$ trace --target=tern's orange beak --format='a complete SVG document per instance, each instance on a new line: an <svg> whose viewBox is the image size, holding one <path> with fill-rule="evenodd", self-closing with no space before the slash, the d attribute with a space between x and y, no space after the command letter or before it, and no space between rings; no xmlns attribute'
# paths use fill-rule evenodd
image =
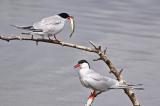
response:
<svg viewBox="0 0 160 106"><path fill-rule="evenodd" d="M77 64L73 67L76 68L80 67L80 64Z"/></svg>
<svg viewBox="0 0 160 106"><path fill-rule="evenodd" d="M69 16L67 19L70 21L71 27L72 33L71 31L70 38L71 38L73 33L74 33L75 28L75 24L73 16Z"/></svg>

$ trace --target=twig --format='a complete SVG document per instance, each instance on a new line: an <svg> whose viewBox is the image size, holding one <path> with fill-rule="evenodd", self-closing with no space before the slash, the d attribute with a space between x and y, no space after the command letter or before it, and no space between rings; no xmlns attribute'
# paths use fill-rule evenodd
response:
<svg viewBox="0 0 160 106"><path fill-rule="evenodd" d="M91 41L89 41L90 44L96 49L97 49L96 45Z"/></svg>
<svg viewBox="0 0 160 106"><path fill-rule="evenodd" d="M106 54L107 48L108 47L106 47L103 52L105 53L103 54Z"/></svg>
<svg viewBox="0 0 160 106"><path fill-rule="evenodd" d="M103 59L100 58L96 58L98 59L93 59L93 61L98 61Z"/></svg>

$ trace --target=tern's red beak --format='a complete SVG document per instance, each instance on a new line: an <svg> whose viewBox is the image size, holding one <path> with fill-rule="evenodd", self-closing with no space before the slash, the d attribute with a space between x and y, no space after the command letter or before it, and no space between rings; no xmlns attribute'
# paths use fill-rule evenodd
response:
<svg viewBox="0 0 160 106"><path fill-rule="evenodd" d="M75 29L75 25L73 16L69 16L67 19L70 21L71 27L72 33L71 31L70 37L71 39L72 34L73 34Z"/></svg>
<svg viewBox="0 0 160 106"><path fill-rule="evenodd" d="M80 64L77 64L73 67L76 68L80 67Z"/></svg>

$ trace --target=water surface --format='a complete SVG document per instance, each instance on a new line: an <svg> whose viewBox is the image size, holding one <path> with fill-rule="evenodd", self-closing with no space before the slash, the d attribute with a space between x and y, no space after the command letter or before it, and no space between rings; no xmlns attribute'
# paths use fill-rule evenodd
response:
<svg viewBox="0 0 160 106"><path fill-rule="evenodd" d="M67 23L63 32L59 34L58 38L62 39L68 42L76 43L87 46L91 46L88 41L93 41L103 46L109 48L107 52L109 57L118 68L123 68L124 72L123 74L126 80L132 83L144 83L145 91L136 91L136 94L143 106L159 106L160 97L159 93L160 85L159 75L160 63L160 18L160 1L158 0L112 0L80 0L78 1L72 0L1 0L0 7L0 34L8 35L12 34L16 35L22 32L11 27L10 24L29 25L36 21L39 21L41 18L49 16L62 12L67 12L74 16L76 21L76 30L73 36L70 40L68 36L70 30ZM85 104L87 97L90 93L90 90L82 87L77 76L77 73L74 71L73 66L78 60L86 58L91 63L91 67L100 73L115 78L111 75L105 70L108 69L102 61L94 62L91 60L97 58L97 55L90 53L74 49L62 47L56 45L41 43L37 47L34 42L22 41L13 41L9 43L4 41L0 41L0 98L0 106L72 106L79 105L83 106ZM120 90L103 93L94 101L94 106L104 106L108 105L113 106L129 106L131 104L126 95Z"/></svg>

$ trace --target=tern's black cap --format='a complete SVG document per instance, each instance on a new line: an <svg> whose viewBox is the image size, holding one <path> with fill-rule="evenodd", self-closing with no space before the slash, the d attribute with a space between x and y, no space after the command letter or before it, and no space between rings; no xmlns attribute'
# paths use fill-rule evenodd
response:
<svg viewBox="0 0 160 106"><path fill-rule="evenodd" d="M90 64L85 60L84 59L79 61L78 60L78 64L87 63L89 66L90 69Z"/></svg>
<svg viewBox="0 0 160 106"><path fill-rule="evenodd" d="M61 13L57 15L59 15L59 16L66 19L66 18L70 17L68 13Z"/></svg>

